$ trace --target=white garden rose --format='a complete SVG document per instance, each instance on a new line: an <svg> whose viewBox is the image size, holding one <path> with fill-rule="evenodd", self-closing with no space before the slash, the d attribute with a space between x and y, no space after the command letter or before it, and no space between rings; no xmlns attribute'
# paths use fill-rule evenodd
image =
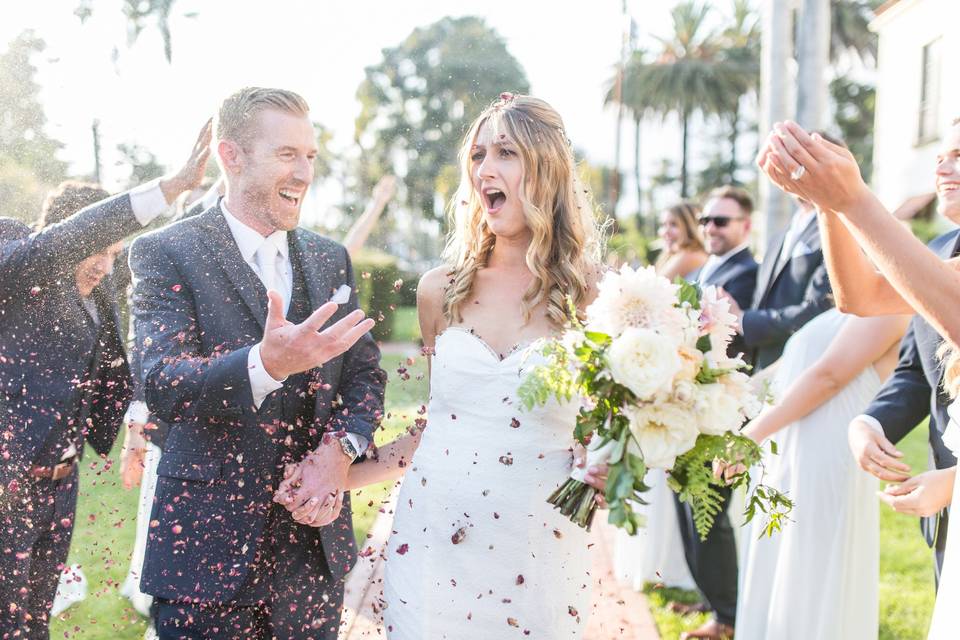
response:
<svg viewBox="0 0 960 640"><path fill-rule="evenodd" d="M618 337L613 340L607 353L610 373L615 381L631 390L641 400L646 400L652 397L659 391L669 389L681 367L681 361L675 344L665 337L650 329L628 328Z"/></svg>
<svg viewBox="0 0 960 640"><path fill-rule="evenodd" d="M686 319L682 311L676 307L679 286L671 283L665 277L657 275L652 267L646 267L635 270L625 264L620 270L607 272L598 284L598 296L586 310L588 330L601 332L616 338L629 328L642 328L653 329L670 336L679 342L683 339L683 331Z"/></svg>
<svg viewBox="0 0 960 640"><path fill-rule="evenodd" d="M672 403L656 403L637 407L631 407L624 410L630 421L630 429L638 444L646 464L649 468L668 469L673 467L676 457L691 449L695 444L699 433L694 414L690 411Z"/></svg>
<svg viewBox="0 0 960 640"><path fill-rule="evenodd" d="M699 385L694 403L695 411L700 432L709 435L720 435L729 431L737 431L743 423L743 415L738 397L728 389L726 385L718 383Z"/></svg>
<svg viewBox="0 0 960 640"><path fill-rule="evenodd" d="M757 416L763 408L763 403L749 376L741 371L733 371L719 378L719 383L725 387L728 394L736 398L743 416L747 419L751 419Z"/></svg>

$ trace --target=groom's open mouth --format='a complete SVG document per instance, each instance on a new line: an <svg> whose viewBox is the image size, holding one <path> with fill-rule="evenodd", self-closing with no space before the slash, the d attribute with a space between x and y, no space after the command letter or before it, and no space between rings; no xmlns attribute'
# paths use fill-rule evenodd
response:
<svg viewBox="0 0 960 640"><path fill-rule="evenodd" d="M498 211L503 205L505 203L506 197L504 193L498 189L494 188L484 189L483 194L488 211L492 213Z"/></svg>
<svg viewBox="0 0 960 640"><path fill-rule="evenodd" d="M278 193L282 199L290 203L294 206L298 205L302 198L302 192L286 189L281 189Z"/></svg>

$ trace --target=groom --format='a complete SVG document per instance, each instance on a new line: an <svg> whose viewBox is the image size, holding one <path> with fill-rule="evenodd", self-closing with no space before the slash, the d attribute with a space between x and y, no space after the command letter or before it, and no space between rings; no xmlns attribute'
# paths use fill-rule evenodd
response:
<svg viewBox="0 0 960 640"><path fill-rule="evenodd" d="M342 578L356 560L349 497L342 497L348 465L365 449L382 414L385 373L378 367L379 352L368 331L374 324L358 310L355 293L341 306L329 301L341 287L354 285L350 259L342 246L297 226L302 201L312 180L317 149L306 102L297 94L282 89L245 88L224 99L216 120L216 153L226 184L226 196L202 214L136 240L129 258L134 278L133 313L149 410L170 426L161 461L141 584L142 591L155 596L154 610L159 638L337 638L343 594ZM299 484L286 507L272 501L286 465L306 459Z"/></svg>

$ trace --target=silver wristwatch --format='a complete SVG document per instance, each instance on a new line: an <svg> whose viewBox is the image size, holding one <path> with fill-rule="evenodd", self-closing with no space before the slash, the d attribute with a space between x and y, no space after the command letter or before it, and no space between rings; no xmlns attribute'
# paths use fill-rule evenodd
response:
<svg viewBox="0 0 960 640"><path fill-rule="evenodd" d="M349 457L354 462L360 455L351 438L345 435L337 438L343 453Z"/></svg>

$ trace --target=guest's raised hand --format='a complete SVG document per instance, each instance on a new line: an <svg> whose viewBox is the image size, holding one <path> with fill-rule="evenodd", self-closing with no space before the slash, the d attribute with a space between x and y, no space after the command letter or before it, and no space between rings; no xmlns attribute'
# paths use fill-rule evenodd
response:
<svg viewBox="0 0 960 640"><path fill-rule="evenodd" d="M900 482L909 479L910 466L901 461L903 454L880 432L862 420L854 419L848 426L848 442L852 453L860 468L881 480L892 482Z"/></svg>
<svg viewBox="0 0 960 640"><path fill-rule="evenodd" d="M934 470L919 474L901 483L887 486L884 491L878 491L879 498L896 511L903 514L925 517L934 515L946 507L951 503L955 477L956 467Z"/></svg>
<svg viewBox="0 0 960 640"><path fill-rule="evenodd" d="M300 324L291 323L284 317L282 297L275 291L271 289L268 293L268 311L260 353L265 371L277 380L320 366L346 352L375 325L374 320L367 318L362 310L355 310L327 328L319 331L334 314L340 305L330 302L322 305Z"/></svg>
<svg viewBox="0 0 960 640"><path fill-rule="evenodd" d="M815 204L823 211L843 211L851 209L870 194L855 159L848 149L827 140L817 133L811 135L796 123L788 121L776 124L767 144L770 150L765 154L761 152L762 168L772 181L783 189Z"/></svg>
<svg viewBox="0 0 960 640"><path fill-rule="evenodd" d="M199 187L204 177L211 150L212 130L212 118L205 123L198 136L193 148L186 162L176 173L165 176L160 179L159 185L168 204L173 203L180 194Z"/></svg>
<svg viewBox="0 0 960 640"><path fill-rule="evenodd" d="M372 190L372 196L374 201L380 206L384 206L392 199L396 192L396 188L397 180L395 176L388 174L380 178Z"/></svg>

